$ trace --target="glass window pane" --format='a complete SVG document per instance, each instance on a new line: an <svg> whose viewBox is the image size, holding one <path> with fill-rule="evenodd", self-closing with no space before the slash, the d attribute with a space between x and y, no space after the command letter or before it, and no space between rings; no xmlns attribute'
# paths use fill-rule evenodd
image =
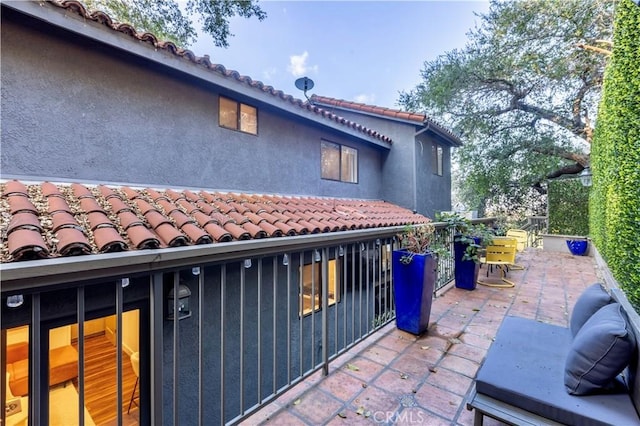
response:
<svg viewBox="0 0 640 426"><path fill-rule="evenodd" d="M237 106L237 102L221 97L219 99L219 125L223 127L234 129L238 128Z"/></svg>
<svg viewBox="0 0 640 426"><path fill-rule="evenodd" d="M323 179L340 180L340 146L336 144L325 141L321 141L321 176Z"/></svg>
<svg viewBox="0 0 640 426"><path fill-rule="evenodd" d="M443 148L440 146L438 146L437 151L437 159L438 163L437 174L440 176L444 175L443 174Z"/></svg>
<svg viewBox="0 0 640 426"><path fill-rule="evenodd" d="M257 134L257 108L249 106L244 104L240 104L240 129L241 131L253 134Z"/></svg>
<svg viewBox="0 0 640 426"><path fill-rule="evenodd" d="M341 169L341 180L345 182L357 183L358 179L358 153L356 149L343 146L342 148Z"/></svg>

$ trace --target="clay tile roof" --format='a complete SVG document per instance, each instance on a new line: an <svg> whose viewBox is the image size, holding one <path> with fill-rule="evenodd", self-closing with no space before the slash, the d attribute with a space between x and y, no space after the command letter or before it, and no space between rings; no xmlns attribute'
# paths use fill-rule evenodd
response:
<svg viewBox="0 0 640 426"><path fill-rule="evenodd" d="M116 22L104 12L98 11L91 11L78 1L70 0L49 0L50 4L74 13L85 19L103 25L113 31L119 32L128 36L135 40L149 44L151 48L163 50L181 59L198 65L210 71L244 84L261 92L268 93L274 98L288 103L303 110L311 112L323 118L356 130L364 135L388 144L392 144L392 139L374 130L358 124L342 117L294 97L261 82L245 76L234 70L228 70L223 65L212 63L208 55L198 57L192 51L178 47L172 42L158 40L156 36L150 33L141 33L129 24Z"/></svg>
<svg viewBox="0 0 640 426"><path fill-rule="evenodd" d="M163 191L139 190L126 187L100 185L96 187L81 184L25 183L17 181L0 182L0 214L7 219L1 222L0 234L7 239L0 246L0 260L4 263L9 262L121 251L172 247L185 245L208 244L262 238L271 238L377 227L394 226L429 222L428 218L384 201L223 193L199 193L197 207L188 201L196 193L173 189ZM171 200L162 194L167 193Z"/></svg>
<svg viewBox="0 0 640 426"><path fill-rule="evenodd" d="M410 112L389 108L343 100L324 96L320 96L313 94L310 99L310 102L317 105L333 107L385 117L400 120L414 122L418 124L433 126L442 134L451 139L455 146L463 144L456 134L425 114Z"/></svg>

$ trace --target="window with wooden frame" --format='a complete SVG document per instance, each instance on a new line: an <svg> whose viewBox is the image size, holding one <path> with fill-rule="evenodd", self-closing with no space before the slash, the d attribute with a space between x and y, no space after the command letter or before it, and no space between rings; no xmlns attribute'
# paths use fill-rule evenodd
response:
<svg viewBox="0 0 640 426"><path fill-rule="evenodd" d="M349 147L323 140L321 142L321 176L323 179L334 180L349 183L358 183L358 150L354 148Z"/></svg>
<svg viewBox="0 0 640 426"><path fill-rule="evenodd" d="M433 170L434 174L441 176L443 175L443 147L437 143L433 143L432 148Z"/></svg>
<svg viewBox="0 0 640 426"><path fill-rule="evenodd" d="M314 311L319 311L322 307L322 281L323 279L322 262L318 261L311 264L303 265L300 269L301 287L302 293L300 296L300 315L302 316L310 314ZM328 306L336 304L340 298L339 268L337 260L333 259L328 261L328 274L327 278L328 298Z"/></svg>
<svg viewBox="0 0 640 426"><path fill-rule="evenodd" d="M220 96L219 99L219 125L222 127L247 133L257 135L257 108L245 104Z"/></svg>

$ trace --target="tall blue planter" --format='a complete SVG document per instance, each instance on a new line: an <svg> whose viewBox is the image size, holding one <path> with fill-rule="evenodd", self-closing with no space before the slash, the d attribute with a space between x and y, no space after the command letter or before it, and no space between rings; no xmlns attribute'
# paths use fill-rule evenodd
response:
<svg viewBox="0 0 640 426"><path fill-rule="evenodd" d="M457 241L454 242L455 282L455 287L468 290L474 290L476 286L480 265L472 260L462 260L467 246L467 244ZM473 238L477 245L480 243L480 238Z"/></svg>
<svg viewBox="0 0 640 426"><path fill-rule="evenodd" d="M396 324L397 328L419 336L428 328L433 294L435 285L437 264L433 256L429 254L415 254L411 262L407 265L401 263L400 258L408 252L400 250L392 252L395 308L396 310Z"/></svg>

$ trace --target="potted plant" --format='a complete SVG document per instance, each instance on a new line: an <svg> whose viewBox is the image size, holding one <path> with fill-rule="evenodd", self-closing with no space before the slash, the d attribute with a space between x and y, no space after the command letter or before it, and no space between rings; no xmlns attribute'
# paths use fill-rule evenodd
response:
<svg viewBox="0 0 640 426"><path fill-rule="evenodd" d="M437 241L434 224L428 223L414 226L408 225L398 237L400 248L392 252L393 270L394 296L397 328L418 335L423 333L428 327L437 270L437 256L445 251Z"/></svg>
<svg viewBox="0 0 640 426"><path fill-rule="evenodd" d="M468 290L475 290L480 266L480 251L492 242L493 238L493 231L482 224L474 225L467 219L457 214L446 214L438 216L438 220L447 223L447 227L453 235L454 241L455 287Z"/></svg>

